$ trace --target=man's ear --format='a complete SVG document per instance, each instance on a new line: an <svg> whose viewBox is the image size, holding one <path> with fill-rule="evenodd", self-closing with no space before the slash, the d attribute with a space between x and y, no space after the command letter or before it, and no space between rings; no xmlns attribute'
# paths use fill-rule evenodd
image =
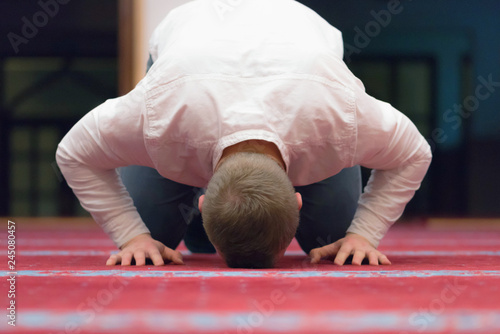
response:
<svg viewBox="0 0 500 334"><path fill-rule="evenodd" d="M202 210L203 201L204 202L205 195L201 195L199 198L198 209L199 207L200 214Z"/></svg>
<svg viewBox="0 0 500 334"><path fill-rule="evenodd" d="M296 192L296 194L295 194L297 198L298 206L299 211L302 207L303 202L302 201L302 197L300 193Z"/></svg>

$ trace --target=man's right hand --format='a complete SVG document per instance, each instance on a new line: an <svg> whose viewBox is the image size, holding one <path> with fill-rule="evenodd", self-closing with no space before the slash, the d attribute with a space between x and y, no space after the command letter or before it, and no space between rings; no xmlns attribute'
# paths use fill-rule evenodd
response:
<svg viewBox="0 0 500 334"><path fill-rule="evenodd" d="M146 262L146 258L150 258L155 266L160 266L165 264L164 260L173 262L175 264L183 264L182 256L180 252L171 249L167 247L162 243L152 238L150 234L142 234L135 237L123 245L119 253L111 255L105 265L116 265L121 263L122 266L130 266L133 259L135 259L136 266L143 266Z"/></svg>

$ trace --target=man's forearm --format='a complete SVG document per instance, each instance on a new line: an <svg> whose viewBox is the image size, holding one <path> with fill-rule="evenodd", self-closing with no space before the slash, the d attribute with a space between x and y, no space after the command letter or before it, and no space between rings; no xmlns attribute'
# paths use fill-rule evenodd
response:
<svg viewBox="0 0 500 334"><path fill-rule="evenodd" d="M88 211L119 248L129 240L140 234L149 233L148 229L142 220L134 205L130 196L123 185L119 176L115 170L103 170L93 169L70 158L63 145L60 145L56 155L58 164L68 184L73 190L75 194L80 201L82 207Z"/></svg>
<svg viewBox="0 0 500 334"><path fill-rule="evenodd" d="M355 233L367 238L374 247L378 247L379 243L390 227L395 222L400 218L407 204L413 197L416 190L418 190L431 162L431 154L430 149L427 143L423 143L421 148L415 156L410 159L407 163L397 168L390 170L374 170L364 191L358 203L358 208L352 223L347 232Z"/></svg>

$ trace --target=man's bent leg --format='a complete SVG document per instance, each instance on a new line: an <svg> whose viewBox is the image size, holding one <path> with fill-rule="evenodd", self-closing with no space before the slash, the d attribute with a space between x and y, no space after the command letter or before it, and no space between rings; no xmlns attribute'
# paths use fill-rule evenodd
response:
<svg viewBox="0 0 500 334"><path fill-rule="evenodd" d="M202 223L202 219L201 214L197 211L187 229L186 234L184 238L184 242L187 248L193 253L217 253L214 247L209 240Z"/></svg>
<svg viewBox="0 0 500 334"><path fill-rule="evenodd" d="M321 247L334 242L344 237L347 230L351 223L355 213L361 192L361 170L359 166L343 169L339 174L317 183L306 186L296 187L297 192L301 193L303 200L303 206L300 212L300 221L296 236L297 240L302 248L307 254L314 248Z"/></svg>
<svg viewBox="0 0 500 334"><path fill-rule="evenodd" d="M180 184L162 177L155 169L141 166L127 166L120 169L120 175L125 186L130 194L139 213L144 222L149 229L153 238L163 243L170 248L175 249L183 238L186 233L189 224L191 220L196 213L193 207L193 202L195 197L199 191L199 188Z"/></svg>

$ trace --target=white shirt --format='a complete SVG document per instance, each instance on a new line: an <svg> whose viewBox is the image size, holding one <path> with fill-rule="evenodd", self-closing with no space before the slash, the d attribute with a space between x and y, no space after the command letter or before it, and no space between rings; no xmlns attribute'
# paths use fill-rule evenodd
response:
<svg viewBox="0 0 500 334"><path fill-rule="evenodd" d="M307 185L335 175L344 168L359 165L375 169L360 199L358 209L349 231L363 235L376 247L390 226L401 216L407 203L418 189L431 161L430 147L411 121L390 105L367 95L362 84L348 69L343 61L343 46L341 33L308 8L292 0L197 0L173 10L155 31L150 44L154 65L134 90L125 96L107 101L84 116L61 141L57 153L57 161L67 181L84 207L119 246L137 235L148 231L116 171L117 166L140 165L156 168L162 176L177 182L198 187L205 187L213 174L213 170L226 147L252 138L275 143L281 152L289 177L294 185Z"/></svg>

